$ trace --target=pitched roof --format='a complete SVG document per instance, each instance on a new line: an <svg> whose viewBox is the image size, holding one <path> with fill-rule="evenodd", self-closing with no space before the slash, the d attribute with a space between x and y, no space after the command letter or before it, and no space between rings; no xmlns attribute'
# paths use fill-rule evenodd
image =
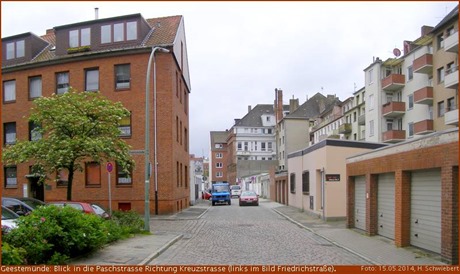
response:
<svg viewBox="0 0 460 274"><path fill-rule="evenodd" d="M438 31L441 28L448 22L452 19L456 17L458 18L459 11L458 8L458 4L454 9L441 20L433 29L430 33L434 33Z"/></svg>
<svg viewBox="0 0 460 274"><path fill-rule="evenodd" d="M143 41L143 42L133 46L124 47L107 50L99 50L69 55L59 56L56 55L54 50L56 46L56 38L54 30L64 26L59 26L47 31L45 35L39 37L49 43L39 54L29 61L18 65L23 65L27 64L57 60L62 60L82 55L89 55L106 51L113 51L120 50L150 48L153 46L168 46L173 45L182 19L182 15L177 15L175 16L171 16L147 19L146 21L152 29L147 35ZM116 18L134 16L136 15L127 15L112 18L98 19L99 20L110 20ZM85 23L89 22L80 22L75 24Z"/></svg>
<svg viewBox="0 0 460 274"><path fill-rule="evenodd" d="M215 143L226 143L227 141L228 131L212 131L210 132L211 144L213 148Z"/></svg>
<svg viewBox="0 0 460 274"><path fill-rule="evenodd" d="M300 106L294 111L285 117L286 118L303 119L314 118L321 114L321 110L329 109L332 103L335 102L336 97L332 98L329 96L327 97L320 93L316 93L315 95L310 98L304 103Z"/></svg>
<svg viewBox="0 0 460 274"><path fill-rule="evenodd" d="M274 115L274 113L273 104L258 104L252 109L242 118L238 121L236 122L234 126L240 126L259 127L263 127L261 116L265 114Z"/></svg>

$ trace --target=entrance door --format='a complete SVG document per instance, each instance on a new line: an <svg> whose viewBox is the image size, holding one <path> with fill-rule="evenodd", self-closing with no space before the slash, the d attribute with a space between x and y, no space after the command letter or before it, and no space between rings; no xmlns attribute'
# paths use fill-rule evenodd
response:
<svg viewBox="0 0 460 274"><path fill-rule="evenodd" d="M34 177L36 176L32 177L28 177L28 178L30 185L30 191L31 197L39 200L44 201L44 183L39 183L39 181L40 177Z"/></svg>

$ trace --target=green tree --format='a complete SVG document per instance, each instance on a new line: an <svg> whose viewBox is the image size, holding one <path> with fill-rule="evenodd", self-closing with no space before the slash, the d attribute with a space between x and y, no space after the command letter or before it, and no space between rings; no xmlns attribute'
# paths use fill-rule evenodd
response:
<svg viewBox="0 0 460 274"><path fill-rule="evenodd" d="M67 200L72 200L72 184L75 171L83 171L84 162L90 160L100 163L104 161L115 161L126 173L134 168L134 162L129 153L130 147L119 137L120 131L118 127L121 119L129 116L130 112L119 102L114 102L105 98L98 92L79 92L71 88L68 93L39 98L34 101L34 106L31 110L29 121L39 126L34 129L34 133L42 137L32 140L19 140L14 144L3 149L3 164L8 165L29 162L33 167L33 172L40 174L42 184L46 178L46 174L51 174L63 169L68 170L68 179Z"/></svg>

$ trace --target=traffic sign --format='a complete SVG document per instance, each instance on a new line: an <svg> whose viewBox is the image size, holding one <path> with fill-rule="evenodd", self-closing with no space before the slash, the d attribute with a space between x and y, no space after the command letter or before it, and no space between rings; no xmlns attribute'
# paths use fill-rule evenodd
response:
<svg viewBox="0 0 460 274"><path fill-rule="evenodd" d="M108 162L106 166L107 171L110 173L113 171L113 164L109 162Z"/></svg>

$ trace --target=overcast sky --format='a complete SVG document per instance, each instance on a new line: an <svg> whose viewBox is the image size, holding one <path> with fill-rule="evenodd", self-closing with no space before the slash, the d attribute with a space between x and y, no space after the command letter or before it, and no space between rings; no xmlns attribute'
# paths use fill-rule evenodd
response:
<svg viewBox="0 0 460 274"><path fill-rule="evenodd" d="M364 85L364 68L371 64L374 56L384 60L393 56L394 47L402 50L403 40L414 40L420 37L421 25L434 26L457 5L458 1L430 2L267 2L135 2L131 1L119 2L44 2L9 2L1 1L1 38L32 31L40 36L53 27L95 19L94 8L99 7L99 19L137 13L141 13L144 18L151 18L178 15L184 16L192 88L190 96L190 153L208 157L210 146L210 132L231 129L235 118L241 118L247 113L248 105L272 104L274 100L274 88L282 88L286 105L292 97L299 98L300 104L316 93L335 94L342 100L351 96L354 91Z"/></svg>

